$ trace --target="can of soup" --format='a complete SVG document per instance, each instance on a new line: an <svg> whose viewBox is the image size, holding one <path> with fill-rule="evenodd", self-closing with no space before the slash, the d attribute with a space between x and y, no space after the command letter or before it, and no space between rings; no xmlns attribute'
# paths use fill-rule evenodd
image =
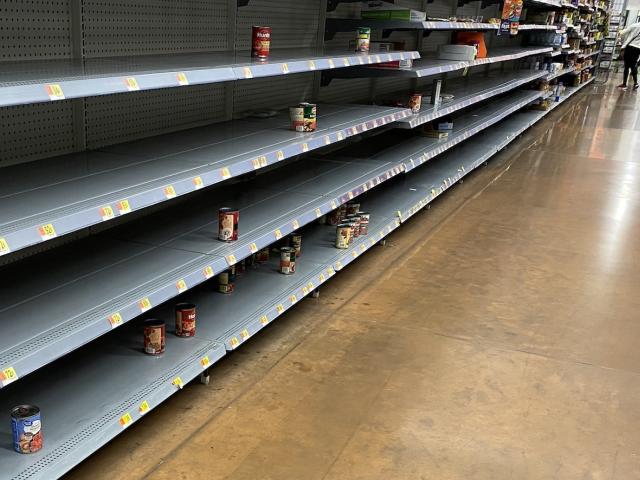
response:
<svg viewBox="0 0 640 480"><path fill-rule="evenodd" d="M346 222L351 224L352 226L352 238L354 239L360 236L360 231L361 219L359 215L355 214L353 215L348 215L345 220Z"/></svg>
<svg viewBox="0 0 640 480"><path fill-rule="evenodd" d="M281 251L280 269L280 273L288 275L295 273L296 265L296 253L295 248L289 247L282 247L280 251Z"/></svg>
<svg viewBox="0 0 640 480"><path fill-rule="evenodd" d="M296 257L300 257L301 255L301 251L302 235L298 233L292 233L289 237L289 247L294 248L296 253Z"/></svg>
<svg viewBox="0 0 640 480"><path fill-rule="evenodd" d="M239 210L225 207L219 210L219 230L218 237L220 241L230 242L238 240Z"/></svg>
<svg viewBox="0 0 640 480"><path fill-rule="evenodd" d="M19 453L26 454L34 453L42 449L43 445L43 441L41 417L40 409L36 406L32 405L20 405L11 409L10 413L11 417L14 450Z"/></svg>
<svg viewBox="0 0 640 480"><path fill-rule="evenodd" d="M348 216L357 214L360 209L360 203L352 202L346 203L346 207L345 216Z"/></svg>
<svg viewBox="0 0 640 480"><path fill-rule="evenodd" d="M179 337L191 337L195 336L196 330L196 308L195 304L187 303L180 303L175 306L176 328L176 335Z"/></svg>
<svg viewBox="0 0 640 480"><path fill-rule="evenodd" d="M234 290L234 283L232 282L229 270L218 274L218 292L225 294L231 294Z"/></svg>
<svg viewBox="0 0 640 480"><path fill-rule="evenodd" d="M270 257L270 251L269 247L266 247L256 253L256 261L259 263L265 263L269 261Z"/></svg>
<svg viewBox="0 0 640 480"><path fill-rule="evenodd" d="M165 323L163 320L153 319L149 319L144 321L144 352L150 355L159 355L165 352L165 348L166 334Z"/></svg>
<svg viewBox="0 0 640 480"><path fill-rule="evenodd" d="M316 131L317 127L317 104L305 103L299 104L303 109L303 132L312 132Z"/></svg>
<svg viewBox="0 0 640 480"><path fill-rule="evenodd" d="M370 213L368 212L358 212L358 213L360 217L360 222L359 231L360 235L368 235L368 231L370 220Z"/></svg>
<svg viewBox="0 0 640 480"><path fill-rule="evenodd" d="M420 93L412 93L409 99L408 106L412 111L412 113L416 114L420 112L422 99L422 94Z"/></svg>
<svg viewBox="0 0 640 480"><path fill-rule="evenodd" d="M299 105L298 106L290 107L289 111L290 111L291 126L293 131L300 132L304 132L304 107Z"/></svg>
<svg viewBox="0 0 640 480"><path fill-rule="evenodd" d="M235 283L237 276L237 269L236 264L233 264L228 270L229 278L230 282Z"/></svg>
<svg viewBox="0 0 640 480"><path fill-rule="evenodd" d="M356 51L362 53L366 53L370 51L370 46L371 28L367 27L358 27L356 35Z"/></svg>
<svg viewBox="0 0 640 480"><path fill-rule="evenodd" d="M269 57L270 52L270 48L272 28L265 26L252 26L252 56L259 59L265 59Z"/></svg>
<svg viewBox="0 0 640 480"><path fill-rule="evenodd" d="M335 247L339 249L348 249L350 243L351 233L351 225L347 223L337 225L336 230L336 240Z"/></svg>

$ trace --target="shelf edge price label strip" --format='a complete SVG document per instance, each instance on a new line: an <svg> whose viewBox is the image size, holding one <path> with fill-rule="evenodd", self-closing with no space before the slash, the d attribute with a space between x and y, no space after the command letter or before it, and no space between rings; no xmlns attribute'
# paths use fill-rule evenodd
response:
<svg viewBox="0 0 640 480"><path fill-rule="evenodd" d="M0 382L2 385L4 387L18 380L18 375L13 367L10 367L0 371Z"/></svg>
<svg viewBox="0 0 640 480"><path fill-rule="evenodd" d="M184 383L180 376L176 376L172 382L172 384L178 388L179 389L183 389L184 387Z"/></svg>
<svg viewBox="0 0 640 480"><path fill-rule="evenodd" d="M280 229L276 229L274 232L274 237L275 235L276 240L280 240L282 237L282 233Z"/></svg>
<svg viewBox="0 0 640 480"><path fill-rule="evenodd" d="M297 296L294 294L289 297L289 299L292 305L296 303L297 303Z"/></svg>
<svg viewBox="0 0 640 480"><path fill-rule="evenodd" d="M148 297L145 297L138 302L138 305L142 313L146 312L152 308L152 305Z"/></svg>
<svg viewBox="0 0 640 480"><path fill-rule="evenodd" d="M226 258L226 260L229 266L231 266L237 263L237 261L235 255L228 255Z"/></svg>
<svg viewBox="0 0 640 480"><path fill-rule="evenodd" d="M120 427L124 428L128 427L133 421L132 415L128 412L126 413L120 417L119 421Z"/></svg>
<svg viewBox="0 0 640 480"><path fill-rule="evenodd" d="M185 73L183 72L178 72L176 76L178 83L181 86L187 86L189 85L189 81Z"/></svg>
<svg viewBox="0 0 640 480"><path fill-rule="evenodd" d="M117 203L117 208L120 215L122 215L127 214L131 212L131 207L129 201L125 199L126 200L122 200Z"/></svg>
<svg viewBox="0 0 640 480"><path fill-rule="evenodd" d="M250 336L249 330L245 329L241 331L240 335L243 340L243 341L247 340Z"/></svg>
<svg viewBox="0 0 640 480"><path fill-rule="evenodd" d="M125 85L129 92L130 91L138 91L141 89L140 88L137 81L135 77L126 77L124 80Z"/></svg>
<svg viewBox="0 0 640 480"><path fill-rule="evenodd" d="M257 253L258 249L257 244L255 243L251 243L249 247L251 254L253 254Z"/></svg>
<svg viewBox="0 0 640 480"><path fill-rule="evenodd" d="M140 404L139 409L139 413L141 416L145 414L150 410L150 406L148 402L148 401L145 400Z"/></svg>
<svg viewBox="0 0 640 480"><path fill-rule="evenodd" d="M229 168L225 167L221 169L220 172L221 177L225 180L229 179L231 176L231 174Z"/></svg>
<svg viewBox="0 0 640 480"><path fill-rule="evenodd" d="M123 321L122 315L118 312L113 314L108 318L108 320L112 329L122 325Z"/></svg>
<svg viewBox="0 0 640 480"><path fill-rule="evenodd" d="M213 277L214 275L214 271L212 267L210 266L208 266L203 269L203 273L206 279L209 279Z"/></svg>
<svg viewBox="0 0 640 480"><path fill-rule="evenodd" d="M193 183L195 191L196 190L198 190L204 187L204 183L201 177L199 176L193 178Z"/></svg>
<svg viewBox="0 0 640 480"><path fill-rule="evenodd" d="M262 326L266 326L269 322L268 316L264 315L262 317L261 315L260 321L262 325Z"/></svg>
<svg viewBox="0 0 640 480"><path fill-rule="evenodd" d="M275 307L279 315L280 314L284 313L285 309L283 304L279 304Z"/></svg>
<svg viewBox="0 0 640 480"><path fill-rule="evenodd" d="M166 198L168 199L172 199L176 197L176 193L175 188L171 185L169 185L165 187L164 192Z"/></svg>
<svg viewBox="0 0 640 480"><path fill-rule="evenodd" d="M188 288L188 287L185 280L184 279L180 279L176 284L176 287L179 293L181 293L185 292Z"/></svg>
<svg viewBox="0 0 640 480"><path fill-rule="evenodd" d="M292 226L294 230L296 230L300 228L299 220L295 219L292 222Z"/></svg>
<svg viewBox="0 0 640 480"><path fill-rule="evenodd" d="M109 205L105 205L107 206L102 207L99 212L101 217L103 221L107 221L112 219L116 216L115 215L113 208Z"/></svg>
<svg viewBox="0 0 640 480"><path fill-rule="evenodd" d="M44 224L46 225L41 225L38 230L42 241L46 241L54 238L57 237L57 234L53 224Z"/></svg>
<svg viewBox="0 0 640 480"><path fill-rule="evenodd" d="M281 68L283 74L287 74L290 73L289 67L287 63L282 63Z"/></svg>
<svg viewBox="0 0 640 480"><path fill-rule="evenodd" d="M8 243L5 238L0 237L0 256L8 254L11 252L10 247Z"/></svg>
<svg viewBox="0 0 640 480"><path fill-rule="evenodd" d="M233 350L234 349L238 347L240 343L237 337L232 337L230 340L230 344Z"/></svg>
<svg viewBox="0 0 640 480"><path fill-rule="evenodd" d="M283 151L282 150L278 150L276 153L277 160L280 161L284 160L285 156Z"/></svg>

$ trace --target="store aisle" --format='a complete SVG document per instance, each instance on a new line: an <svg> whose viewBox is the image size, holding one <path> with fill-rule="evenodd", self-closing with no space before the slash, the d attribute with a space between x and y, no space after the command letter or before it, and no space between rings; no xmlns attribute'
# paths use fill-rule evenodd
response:
<svg viewBox="0 0 640 480"><path fill-rule="evenodd" d="M640 479L640 321L640 94L591 87L541 122L513 146L391 236L387 246L368 253L329 283L318 300L308 299L214 368L211 386L190 385L67 476L71 479L106 478L276 480L435 479L439 480Z"/></svg>

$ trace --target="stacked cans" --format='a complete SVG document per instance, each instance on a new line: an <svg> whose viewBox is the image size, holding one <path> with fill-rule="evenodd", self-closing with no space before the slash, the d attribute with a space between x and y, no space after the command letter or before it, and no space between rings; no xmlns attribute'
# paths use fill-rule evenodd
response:
<svg viewBox="0 0 640 480"><path fill-rule="evenodd" d="M356 52L363 53L368 53L370 49L371 28L367 27L358 27L356 34Z"/></svg>
<svg viewBox="0 0 640 480"><path fill-rule="evenodd" d="M360 211L360 203L351 202L346 205L344 209L337 209L333 212L341 211L338 213L330 216L330 223L337 222L336 231L336 241L335 246L339 249L347 249L355 239L362 235L368 235L370 217L370 213Z"/></svg>
<svg viewBox="0 0 640 480"><path fill-rule="evenodd" d="M235 288L236 270L235 265L226 271L218 274L217 278L218 292L225 294L232 294Z"/></svg>
<svg viewBox="0 0 640 480"><path fill-rule="evenodd" d="M290 114L292 129L297 132L314 132L317 128L317 106L314 104L303 102L296 106L290 108Z"/></svg>

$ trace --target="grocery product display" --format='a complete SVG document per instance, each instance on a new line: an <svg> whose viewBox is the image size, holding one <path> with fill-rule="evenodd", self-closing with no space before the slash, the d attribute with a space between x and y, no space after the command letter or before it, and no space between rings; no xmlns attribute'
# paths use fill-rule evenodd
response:
<svg viewBox="0 0 640 480"><path fill-rule="evenodd" d="M591 82L606 36L607 6L604 2L567 4L541 1L526 3L516 35L500 32L501 5L485 5L472 16L461 6L432 2L331 2L327 12L320 2L299 3L283 0L291 8L266 8L267 2L222 7L214 12L226 34L188 44L189 32L168 36L164 48L141 47L148 32L141 28L137 44L115 52L90 46L93 37L86 34L83 48L67 55L9 61L0 85L0 109L19 108L60 127L55 136L75 139L0 164L0 271L12 283L0 292L0 409L8 418L0 427L7 444L0 451L0 463L7 478L58 478L192 381L208 382L209 369L361 256L529 128ZM189 117L202 102L208 115ZM298 28L303 15L314 28Z"/></svg>

